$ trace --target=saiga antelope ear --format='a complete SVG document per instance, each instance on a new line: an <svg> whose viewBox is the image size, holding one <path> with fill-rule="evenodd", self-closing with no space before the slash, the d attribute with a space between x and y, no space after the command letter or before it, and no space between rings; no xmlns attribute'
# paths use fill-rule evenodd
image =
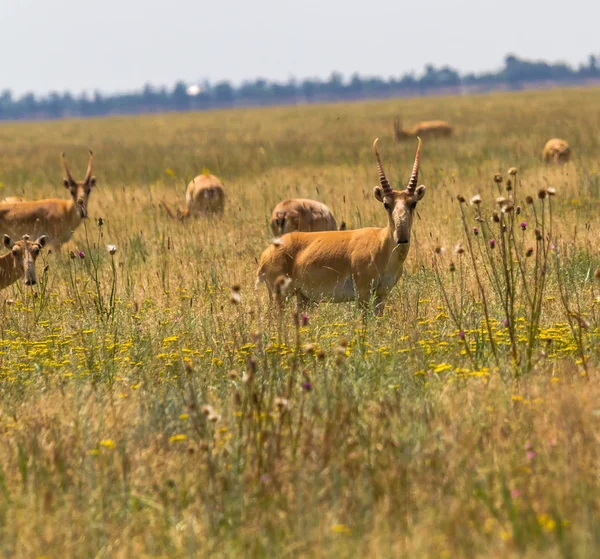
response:
<svg viewBox="0 0 600 559"><path fill-rule="evenodd" d="M375 186L373 190L374 197L380 202L383 202L383 191L381 187L379 186Z"/></svg>
<svg viewBox="0 0 600 559"><path fill-rule="evenodd" d="M417 200L421 200L424 196L425 195L426 187L423 185L419 185L415 190L415 195Z"/></svg>
<svg viewBox="0 0 600 559"><path fill-rule="evenodd" d="M5 234L3 237L3 241L6 248L12 249L15 243L12 241L11 237Z"/></svg>
<svg viewBox="0 0 600 559"><path fill-rule="evenodd" d="M36 244L40 246L40 248L45 246L47 239L48 238L44 235L42 235L33 243Z"/></svg>

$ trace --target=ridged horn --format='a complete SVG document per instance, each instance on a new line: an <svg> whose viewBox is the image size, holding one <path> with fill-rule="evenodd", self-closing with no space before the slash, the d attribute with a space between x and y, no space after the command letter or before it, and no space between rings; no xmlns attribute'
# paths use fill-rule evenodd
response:
<svg viewBox="0 0 600 559"><path fill-rule="evenodd" d="M377 148L377 145L379 138L375 138L373 145L373 149L375 154L380 181L383 191L385 197L393 197L392 189L386 177Z"/></svg>
<svg viewBox="0 0 600 559"><path fill-rule="evenodd" d="M420 158L422 142L420 138L421 137L417 137L418 141L418 145L415 157L412 174L408 185L406 190L410 193L414 193L417 185L418 179L418 175L420 162Z"/></svg>
<svg viewBox="0 0 600 559"><path fill-rule="evenodd" d="M92 175L92 168L94 156L92 150L89 150L89 153L90 157L88 166L85 178L84 180L85 184L88 184L90 179Z"/></svg>
<svg viewBox="0 0 600 559"><path fill-rule="evenodd" d="M68 180L70 184L76 184L76 182L73 178L70 172L66 161L66 157L65 152L62 152L62 156L61 154L63 164L67 177Z"/></svg>

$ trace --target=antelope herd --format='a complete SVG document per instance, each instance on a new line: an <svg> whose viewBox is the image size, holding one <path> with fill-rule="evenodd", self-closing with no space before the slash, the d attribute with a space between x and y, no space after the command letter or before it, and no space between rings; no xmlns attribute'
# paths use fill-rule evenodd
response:
<svg viewBox="0 0 600 559"><path fill-rule="evenodd" d="M405 130L397 117L394 122L394 140L416 138L418 144L410 179L404 190L393 190L384 171L375 140L373 147L380 185L374 188L374 196L382 205L387 215L387 226L346 230L345 221L339 227L330 209L320 201L300 198L283 200L272 209L270 228L275 237L260 257L256 284L265 283L271 299L275 298L280 306L288 295L296 294L299 305L325 300L336 302L357 300L363 309L373 299L377 313L382 311L386 298L400 278L409 249L416 204L425 196L425 185L417 186L422 144L421 137L449 137L453 128L445 121L425 121ZM65 173L64 186L69 191L70 199L46 199L29 201L17 196L9 196L0 201L0 233L4 234L4 246L11 250L0 258L0 290L23 278L26 285L36 285L35 260L47 242L57 249L71 239L74 231L88 215L88 199L97 179L92 174L93 154L90 150L87 171L83 181L76 181L70 172L64 152L62 158ZM160 201L168 216L183 221L189 218L212 215L223 216L225 204L225 190L220 178L204 172L192 180L187 187L184 208L172 211L166 201ZM543 160L550 163L567 163L572 153L566 141L555 138L548 141L543 150ZM35 241L30 241L30 235L40 235Z"/></svg>

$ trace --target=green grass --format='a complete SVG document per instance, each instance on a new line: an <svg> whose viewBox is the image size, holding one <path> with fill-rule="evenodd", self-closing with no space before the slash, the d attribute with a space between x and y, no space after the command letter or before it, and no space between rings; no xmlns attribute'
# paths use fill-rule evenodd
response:
<svg viewBox="0 0 600 559"><path fill-rule="evenodd" d="M40 283L34 291L19 283L0 295L0 552L17 557L242 556L590 557L600 550L598 459L600 328L595 271L599 265L600 99L595 88L480 96L38 123L5 123L0 126L0 196L64 197L60 153L65 150L75 179L84 175L88 148L94 149L97 186L89 200L90 219L59 254L42 255L38 261ZM299 324L291 302L280 317L269 305L265 289L254 287L257 259L269 242L268 218L275 203L288 196L318 198L351 227L386 225L386 214L371 192L378 179L371 147L376 136L391 184L404 186L410 173L416 142L392 143L392 122L397 113L407 123L443 117L456 127L453 139L424 141L421 179L428 191L419 208L405 270L382 317L362 316L354 303L311 307L306 325ZM518 200L553 186L553 227L539 329L534 332L532 371L513 361L500 290L487 275L483 287L491 305L487 323L474 273L485 265L503 272L503 262L484 243L475 260L454 253L455 244L468 245L456 196L481 194L487 221L511 166L518 167ZM227 192L226 217L181 224L168 219L158 203L183 204L186 183L205 167L222 178ZM545 167L540 160L543 144L556 135L572 146L573 161L565 167ZM516 278L514 319L518 354L525 355L529 309L520 279ZM524 203L517 219L528 221L513 257L536 245L534 208ZM450 309L463 312L464 343ZM241 285L241 304L231 303L232 285ZM464 207L468 232L475 224L472 207ZM498 347L497 361L492 354L487 324ZM500 191L492 177L499 171L505 176ZM85 258L69 258L69 250L85 252ZM107 244L117 245L116 255L108 255Z"/></svg>

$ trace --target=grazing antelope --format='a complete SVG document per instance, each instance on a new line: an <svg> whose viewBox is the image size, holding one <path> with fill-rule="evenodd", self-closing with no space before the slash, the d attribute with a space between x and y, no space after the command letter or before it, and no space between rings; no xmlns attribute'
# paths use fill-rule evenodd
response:
<svg viewBox="0 0 600 559"><path fill-rule="evenodd" d="M211 174L205 174L195 177L188 185L186 191L186 205L185 209L177 209L177 214L176 216L164 201L160 203L165 209L170 218L174 218L185 219L192 216L211 214L222 214L224 210L225 194L224 188L220 180L215 176Z"/></svg>
<svg viewBox="0 0 600 559"><path fill-rule="evenodd" d="M4 289L17 281L24 276L26 285L30 286L36 284L37 280L35 268L35 262L42 248L46 242L46 236L42 235L36 241L31 242L28 235L24 235L21 241L14 242L8 235L4 235L4 245L11 250L10 252L0 257L0 289Z"/></svg>
<svg viewBox="0 0 600 559"><path fill-rule="evenodd" d="M384 172L377 148L377 138L373 145L381 186L374 187L374 196L383 206L387 213L388 223L384 228L371 227L348 231L304 232L289 233L276 240L262 253L257 273L257 285L264 281L271 295L285 285L288 292L297 294L299 302L318 301L323 299L338 302L353 301L356 297L363 308L368 304L370 297L374 295L377 312L381 312L386 298L401 276L404 262L409 250L412 225L417 202L425 195L425 185L417 186L422 141L418 137L418 144L411 178L405 190L399 191L392 190Z"/></svg>
<svg viewBox="0 0 600 559"><path fill-rule="evenodd" d="M569 161L571 154L570 148L568 143L562 139L552 138L546 143L543 150L543 158L545 162L561 163L565 163Z"/></svg>
<svg viewBox="0 0 600 559"><path fill-rule="evenodd" d="M308 199L286 199L276 205L271 215L270 226L273 233L276 236L295 231L301 231L305 232L337 230L337 223L329 208L324 204L320 202ZM341 231L345 229L345 224L342 223Z"/></svg>
<svg viewBox="0 0 600 559"><path fill-rule="evenodd" d="M394 137L396 142L415 137L449 137L452 133L452 128L447 122L439 120L431 121L423 121L408 129L403 129L399 117L396 117L394 121Z"/></svg>
<svg viewBox="0 0 600 559"><path fill-rule="evenodd" d="M44 199L36 201L10 201L0 203L0 233L10 234L16 237L21 237L25 232L38 233L43 233L48 236L48 240L58 249L71 238L74 231L88 215L87 205L91 189L96 185L96 179L92 174L93 154L90 150L90 157L86 175L83 181L76 182L69 171L64 152L61 157L67 177L64 181L64 186L70 191L71 199Z"/></svg>

